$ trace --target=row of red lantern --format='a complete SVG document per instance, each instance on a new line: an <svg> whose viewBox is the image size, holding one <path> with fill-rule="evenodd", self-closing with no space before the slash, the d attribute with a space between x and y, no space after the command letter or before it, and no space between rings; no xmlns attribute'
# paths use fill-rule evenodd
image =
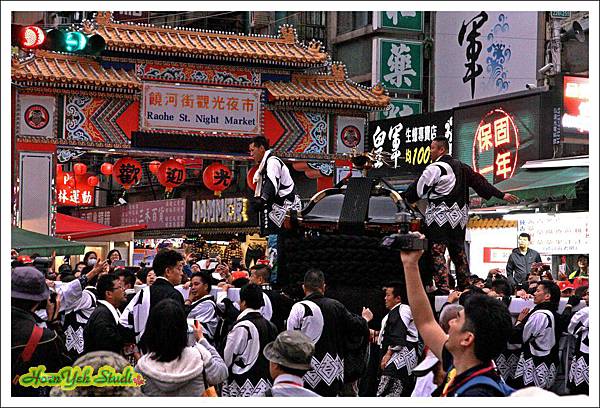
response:
<svg viewBox="0 0 600 408"><path fill-rule="evenodd" d="M73 174L80 177L85 175L87 172L87 166L82 163L76 163L73 168ZM90 175L87 179L87 185L91 187L96 187L99 183L98 177L94 175ZM68 178L66 183L69 187L74 188L76 183L75 178L71 177L72 178ZM57 164L57 177L59 178L63 176L64 172L61 164Z"/></svg>
<svg viewBox="0 0 600 408"><path fill-rule="evenodd" d="M114 165L106 162L102 164L100 169L101 173L107 176L113 175L118 183L122 185L126 190L138 183L142 177L142 166L137 160L127 157L118 160ZM149 163L149 169L152 174L156 175L160 184L166 187L167 191L170 191L184 182L186 177L185 166L182 159L170 159L163 162L153 161ZM220 196L222 192L230 186L233 180L233 173L231 169L220 163L213 163L205 168L203 174L203 179L204 185L215 193L215 195ZM73 168L75 174L80 175L87 173L87 166L82 163L76 163ZM247 179L248 186L254 190L256 186L253 180L257 165L248 172ZM96 186L99 179L95 176L90 176L87 183L91 186ZM61 167L59 171L63 171Z"/></svg>

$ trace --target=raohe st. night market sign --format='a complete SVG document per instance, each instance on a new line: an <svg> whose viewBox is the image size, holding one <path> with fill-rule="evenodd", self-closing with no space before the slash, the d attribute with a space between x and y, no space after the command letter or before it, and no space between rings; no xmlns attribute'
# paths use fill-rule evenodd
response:
<svg viewBox="0 0 600 408"><path fill-rule="evenodd" d="M259 135L262 131L262 91L258 89L240 88L210 87L184 84L180 85L145 83L143 87L143 94L141 112L141 129L155 131L160 130L182 132L210 132L252 135Z"/></svg>
<svg viewBox="0 0 600 408"><path fill-rule="evenodd" d="M473 141L472 156L472 166L475 171L483 175L491 173L494 178L494 182L502 181L513 176L518 160L519 140L518 129L513 119L510 114L501 108L495 108L487 113L478 125Z"/></svg>

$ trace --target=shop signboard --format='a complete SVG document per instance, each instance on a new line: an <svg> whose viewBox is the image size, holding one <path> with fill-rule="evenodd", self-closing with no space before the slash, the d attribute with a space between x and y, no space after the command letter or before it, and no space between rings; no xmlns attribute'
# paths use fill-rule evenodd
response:
<svg viewBox="0 0 600 408"><path fill-rule="evenodd" d="M148 229L184 228L186 215L186 198L149 201L128 204L123 207L121 218L121 225L146 224Z"/></svg>
<svg viewBox="0 0 600 408"><path fill-rule="evenodd" d="M563 76L563 103L562 126L561 135L565 143L588 143L590 126L592 122L591 116L592 110L590 102L591 88L587 77Z"/></svg>
<svg viewBox="0 0 600 408"><path fill-rule="evenodd" d="M422 100L418 99L398 99L392 98L388 106L385 111L381 111L377 113L377 119L380 120L387 119L391 119L399 117L403 117L422 113Z"/></svg>
<svg viewBox="0 0 600 408"><path fill-rule="evenodd" d="M56 182L57 204L60 206L93 206L95 202L95 187L88 184L87 179L88 175L77 176L72 172L62 172L57 175Z"/></svg>
<svg viewBox="0 0 600 408"><path fill-rule="evenodd" d="M376 30L380 28L403 31L410 31L423 32L424 22L424 12L420 11L379 11L377 12L373 12L373 30Z"/></svg>
<svg viewBox="0 0 600 408"><path fill-rule="evenodd" d="M262 135L263 106L261 101L262 91L258 89L247 89L223 87L210 87L197 85L144 83L143 91L140 126L142 130L153 131L199 133L206 133L224 135Z"/></svg>
<svg viewBox="0 0 600 408"><path fill-rule="evenodd" d="M196 227L214 224L243 224L248 223L249 219L248 199L239 197L233 198L210 199L200 200L195 200L191 202L191 224Z"/></svg>
<svg viewBox="0 0 600 408"><path fill-rule="evenodd" d="M482 11L436 12L434 52L434 71L433 75L435 92L434 105L435 110L454 108L461 103L483 98L497 96L525 89L528 83L537 83L536 78L538 67L538 34L544 32L539 29L538 12Z"/></svg>
<svg viewBox="0 0 600 408"><path fill-rule="evenodd" d="M423 77L423 46L422 42L393 39L373 38L373 64L375 65L372 70L373 76L372 83L380 83L387 89L394 92L420 93L422 91Z"/></svg>
<svg viewBox="0 0 600 408"><path fill-rule="evenodd" d="M122 207L117 206L115 207L109 207L89 209L81 210L76 213L77 217L88 221L105 225L114 227L121 225L121 211Z"/></svg>
<svg viewBox="0 0 600 408"><path fill-rule="evenodd" d="M494 184L512 177L515 173L526 161L543 159L552 157L552 107L553 100L550 93L539 93L532 95L519 95L511 97L507 96L490 102L455 108L454 115L453 156L470 166Z"/></svg>
<svg viewBox="0 0 600 408"><path fill-rule="evenodd" d="M447 138L452 146L453 134L453 114L451 110L427 113L392 119L370 122L369 127L369 141L376 155L386 152L391 154L389 159L390 165L393 169L401 168L412 173L420 172L431 162L430 151L431 141L438 136L443 136ZM373 168L379 168L383 166L383 160L377 160L374 164Z"/></svg>

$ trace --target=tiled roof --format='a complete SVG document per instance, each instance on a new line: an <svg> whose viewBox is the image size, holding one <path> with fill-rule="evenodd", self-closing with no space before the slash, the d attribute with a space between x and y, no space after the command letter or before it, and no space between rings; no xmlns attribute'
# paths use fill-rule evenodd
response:
<svg viewBox="0 0 600 408"><path fill-rule="evenodd" d="M356 84L350 83L346 77L345 68L340 64L332 64L332 73L328 75L320 74L293 74L290 82L278 82L268 81L263 84L271 95L270 100L281 102L303 102L366 106L373 108L384 108L390 103L390 98L384 94L384 88L378 85L370 89Z"/></svg>
<svg viewBox="0 0 600 408"><path fill-rule="evenodd" d="M97 33L105 37L107 50L132 52L172 54L227 60L249 61L263 63L289 65L314 66L324 64L328 58L320 43L315 40L306 46L298 42L296 32L293 27L285 26L280 27L280 37L273 37L257 35L243 35L232 33L205 31L194 29L179 29L160 27L147 24L120 23L113 21L111 12L98 12L95 18L97 26Z"/></svg>
<svg viewBox="0 0 600 408"><path fill-rule="evenodd" d="M31 57L23 60L13 57L12 62L12 79L20 81L43 82L98 86L136 90L141 88L141 83L135 76L122 69L104 68L97 62L92 59L81 56L70 55L41 50L35 50Z"/></svg>
<svg viewBox="0 0 600 408"><path fill-rule="evenodd" d="M505 220L498 218L494 218L492 219L470 219L467 225L468 228L512 228L517 227L517 220Z"/></svg>

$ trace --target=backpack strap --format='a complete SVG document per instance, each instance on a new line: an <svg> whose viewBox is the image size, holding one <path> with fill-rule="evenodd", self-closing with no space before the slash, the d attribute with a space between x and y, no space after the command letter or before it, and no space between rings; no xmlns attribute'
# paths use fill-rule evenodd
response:
<svg viewBox="0 0 600 408"><path fill-rule="evenodd" d="M44 329L34 323L33 327L32 332L23 350L19 356L17 360L16 365L20 367L22 363L26 363L30 361L43 335ZM20 375L16 374L12 380L13 385L18 385Z"/></svg>
<svg viewBox="0 0 600 408"><path fill-rule="evenodd" d="M36 349L43 334L43 328L34 324L32 332L26 345L24 349L21 354L21 358L23 362L28 362L31 358Z"/></svg>
<svg viewBox="0 0 600 408"><path fill-rule="evenodd" d="M466 390L476 385L485 385L493 388L505 396L507 396L514 392L514 389L506 384L502 379L498 382L487 376L483 375L479 375L470 379L458 388L455 393L455 397L460 397Z"/></svg>

